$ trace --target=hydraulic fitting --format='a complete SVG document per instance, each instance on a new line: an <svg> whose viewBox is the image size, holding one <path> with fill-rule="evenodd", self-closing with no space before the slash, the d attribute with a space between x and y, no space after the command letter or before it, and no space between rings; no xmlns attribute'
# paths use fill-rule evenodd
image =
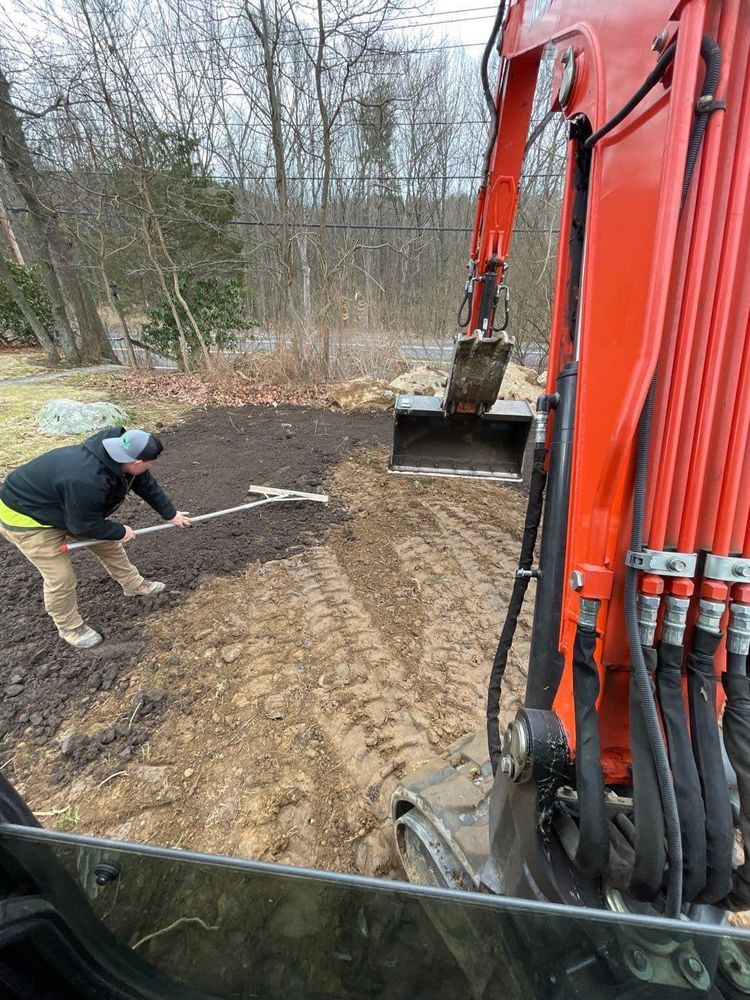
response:
<svg viewBox="0 0 750 1000"><path fill-rule="evenodd" d="M596 632L596 622L601 601L597 599L585 598L581 598L578 620L578 626L585 631Z"/></svg>
<svg viewBox="0 0 750 1000"><path fill-rule="evenodd" d="M679 597L669 593L665 599L665 611L662 624L662 641L672 645L679 646L683 644L687 621L687 615L690 604L690 599L685 597Z"/></svg>
<svg viewBox="0 0 750 1000"><path fill-rule="evenodd" d="M637 598L637 614L641 645L648 647L653 646L661 598L657 596L652 596L640 593Z"/></svg>
<svg viewBox="0 0 750 1000"><path fill-rule="evenodd" d="M727 651L747 656L750 652L750 606L744 604L730 603L729 623L727 634Z"/></svg>
<svg viewBox="0 0 750 1000"><path fill-rule="evenodd" d="M725 609L725 603L701 598L699 602L699 613L696 626L710 633L721 635L720 623Z"/></svg>

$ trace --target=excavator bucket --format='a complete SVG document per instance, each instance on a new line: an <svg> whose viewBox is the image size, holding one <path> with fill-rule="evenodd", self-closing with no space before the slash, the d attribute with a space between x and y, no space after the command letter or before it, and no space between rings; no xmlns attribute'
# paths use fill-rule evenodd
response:
<svg viewBox="0 0 750 1000"><path fill-rule="evenodd" d="M437 397L400 394L396 399L393 445L388 470L395 473L441 476L464 476L520 483L526 443L533 416L530 406L526 401L500 400L480 415L458 413L449 415L444 411L441 399Z"/></svg>

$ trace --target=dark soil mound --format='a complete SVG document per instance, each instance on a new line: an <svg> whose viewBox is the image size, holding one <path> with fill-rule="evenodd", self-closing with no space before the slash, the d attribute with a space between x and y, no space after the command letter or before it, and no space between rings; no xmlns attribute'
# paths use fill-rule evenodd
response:
<svg viewBox="0 0 750 1000"><path fill-rule="evenodd" d="M0 738L8 751L20 733L41 747L58 731L70 705L112 686L142 652L150 614L165 614L205 577L241 573L249 562L276 559L319 540L328 525L345 518L348 512L333 499L330 504L279 505L220 518L189 530L170 529L129 543L128 554L146 578L165 580L169 590L155 600L127 599L89 552L73 553L79 581L79 607L86 622L101 631L107 641L89 652L74 651L59 639L43 608L41 580L34 568L11 546L0 541L0 600L3 614L2 647L0 651ZM179 507L195 515L248 502L247 486L258 484L322 492L327 471L356 447L386 444L390 436L390 415L379 413L342 413L302 407L249 407L241 409L220 408L195 416L175 430L161 434L166 450L157 467L157 478ZM146 738L148 726L168 708L169 694L157 689L135 694L132 721L105 728L92 740L78 734L66 740L62 752L71 765L87 763L107 746L126 757ZM136 527L158 522L158 516L134 496L118 511L117 519Z"/></svg>

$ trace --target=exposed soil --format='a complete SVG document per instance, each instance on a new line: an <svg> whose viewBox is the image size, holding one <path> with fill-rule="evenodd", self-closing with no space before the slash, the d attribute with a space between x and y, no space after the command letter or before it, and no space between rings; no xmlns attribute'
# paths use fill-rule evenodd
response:
<svg viewBox="0 0 750 1000"><path fill-rule="evenodd" d="M159 477L178 503L196 512L239 502L250 482L323 490L332 496L330 507L279 508L214 522L212 527L162 533L155 542L134 542L131 552L144 574L167 580L171 590L157 608L138 601L139 621L91 556L81 556L81 607L109 637L99 656L74 654L54 640L29 637L49 634L37 582L7 545L1 552L15 576L5 575L4 589L12 591L22 570L23 592L7 594L15 643L5 651L5 682L21 664L23 691L5 699L13 725L6 737L8 772L35 810L82 832L381 876L393 872L387 821L391 793L401 777L483 723L486 680L512 582L522 521L523 495L515 489L481 482L389 476L386 471L390 416L256 408L212 413L164 436L167 447ZM511 714L522 692L530 622L522 617L506 678L505 715ZM135 524L150 519L141 509L130 520Z"/></svg>
<svg viewBox="0 0 750 1000"><path fill-rule="evenodd" d="M101 632L108 641L89 652L74 651L59 639L43 607L41 582L34 568L11 545L0 543L0 599L3 610L3 644L0 653L0 735L5 760L13 756L14 744L21 734L26 741L41 748L57 735L71 707L95 703L97 692L128 688L128 672L143 654L154 621L178 605L207 577L241 573L249 563L282 557L321 539L326 526L348 516L346 508L334 498L329 506L317 504L282 505L218 519L187 532L171 530L133 542L127 551L145 577L166 580L169 590L156 600L124 599L119 588L88 551L74 555L79 578L79 606L86 621ZM180 507L196 514L249 502L248 485L286 486L317 492L329 469L354 448L386 441L390 423L384 415L342 413L297 407L250 407L211 410L161 435L166 449L158 468L158 479ZM133 691L116 718L91 735L68 733L62 740L64 752L55 774L60 781L73 766L91 761L106 747L126 758L145 741L149 725L163 712L168 700L166 692L151 685L144 691ZM136 527L155 522L156 514L135 496L118 512L117 518Z"/></svg>

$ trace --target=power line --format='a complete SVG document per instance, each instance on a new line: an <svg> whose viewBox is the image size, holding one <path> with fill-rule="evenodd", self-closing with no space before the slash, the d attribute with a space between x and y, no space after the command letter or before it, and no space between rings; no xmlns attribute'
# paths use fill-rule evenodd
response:
<svg viewBox="0 0 750 1000"><path fill-rule="evenodd" d="M337 230L370 231L436 232L468 234L473 232L473 227L430 226L388 224L349 223L326 223L324 229ZM278 228L283 224L275 220L238 220L229 220L221 225L235 225L268 228ZM560 229L550 229L543 227L514 228L514 233L529 234L533 233L554 234L559 233ZM66 209L59 209L57 214L85 217L96 216L95 212ZM298 228L318 230L322 228L320 223L292 222L291 229ZM28 213L29 209L22 206L11 206L10 210L15 213Z"/></svg>
<svg viewBox="0 0 750 1000"><path fill-rule="evenodd" d="M330 182L356 182L375 181L383 183L394 181L432 182L439 181L476 180L483 177L481 173L452 175L434 174L424 177L409 175L392 175L388 174L376 175L336 175L329 178ZM238 184L248 181L276 183L276 177L271 174L253 175L238 173L234 175L209 173L192 179L211 181L232 181ZM562 171L536 171L519 174L519 179L542 178L563 178ZM86 177L94 176L116 179L120 179L122 175L116 172L90 170L81 167L79 173ZM285 181L322 182L323 178L317 175L287 175ZM63 177L72 176L74 171L62 168L58 171L48 170L40 172L49 175L63 174ZM155 177L169 177L169 173L155 172L149 175Z"/></svg>

